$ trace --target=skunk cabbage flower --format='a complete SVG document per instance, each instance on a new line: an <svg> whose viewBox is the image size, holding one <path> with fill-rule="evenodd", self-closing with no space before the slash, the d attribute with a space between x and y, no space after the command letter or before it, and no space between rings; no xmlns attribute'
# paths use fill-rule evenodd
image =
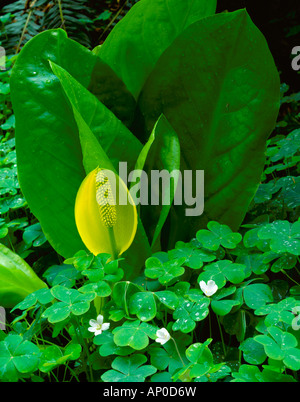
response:
<svg viewBox="0 0 300 402"><path fill-rule="evenodd" d="M136 207L130 194L124 182L115 174L111 171L105 169L97 168L90 172L83 181L78 191L75 203L75 219L78 231L84 244L95 255L102 253L108 253L115 259L129 248L135 236L137 227L137 214Z"/></svg>

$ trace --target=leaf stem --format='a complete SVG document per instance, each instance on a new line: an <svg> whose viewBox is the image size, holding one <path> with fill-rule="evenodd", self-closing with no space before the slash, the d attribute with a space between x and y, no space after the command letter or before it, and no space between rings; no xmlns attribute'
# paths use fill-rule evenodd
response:
<svg viewBox="0 0 300 402"><path fill-rule="evenodd" d="M286 277L288 278L297 285L300 286L300 284L292 278L286 273L284 269L282 269L281 271L284 275L288 276Z"/></svg>
<svg viewBox="0 0 300 402"><path fill-rule="evenodd" d="M34 0L32 4L30 5L30 9L22 31L20 39L18 45L17 44L16 54L18 54L22 43L24 38L25 33L27 29L27 27L29 23L33 10L33 8L37 0Z"/></svg>
<svg viewBox="0 0 300 402"><path fill-rule="evenodd" d="M219 328L222 344L223 348L224 356L225 359L227 353L224 340L223 335L222 329L221 326L218 315L216 313L216 316Z"/></svg>
<svg viewBox="0 0 300 402"><path fill-rule="evenodd" d="M80 328L80 326L78 318L75 315L75 319L74 321L76 325L75 329L75 333L77 337L78 343L82 345L85 351L88 361L89 368L90 374L90 381L93 382L94 382L93 378L92 365L91 367L90 356L89 351L84 339L83 338Z"/></svg>
<svg viewBox="0 0 300 402"><path fill-rule="evenodd" d="M185 366L185 365L181 356L179 350L177 346L177 344L174 338L172 336L171 338L173 341L178 355L183 366Z"/></svg>
<svg viewBox="0 0 300 402"><path fill-rule="evenodd" d="M58 0L58 4L60 16L62 23L62 25L61 25L66 32L66 29L64 19L62 8L62 3L61 5L62 1L60 0Z"/></svg>

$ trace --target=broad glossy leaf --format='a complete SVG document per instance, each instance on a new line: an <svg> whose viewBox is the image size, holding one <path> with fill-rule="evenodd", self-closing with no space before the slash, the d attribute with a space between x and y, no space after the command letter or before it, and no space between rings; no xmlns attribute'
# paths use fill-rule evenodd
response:
<svg viewBox="0 0 300 402"><path fill-rule="evenodd" d="M84 87L93 86L93 74L102 74L103 63L99 61L96 55L72 40L68 39L64 31L60 30L50 30L36 36L24 46L13 69L11 80L12 99L14 111L16 116L16 145L20 186L32 211L38 219L47 238L56 251L65 257L71 257L77 251L85 248L76 229L74 217L74 204L77 191L85 175L82 159L82 153L77 126L70 103L66 97L58 79L53 73L49 64L49 60L62 67ZM104 70L102 81L107 76L105 71L110 70L109 82L113 80L112 91L110 95L107 84L105 98L116 99L119 94L122 99L121 106L132 104L123 100L124 90L130 98L130 95L108 66ZM94 90L99 99L99 88ZM101 145L106 150L107 143Z"/></svg>
<svg viewBox="0 0 300 402"><path fill-rule="evenodd" d="M205 191L204 213L202 216L186 217L183 207L174 207L178 219L173 219L173 230L177 230L178 237L184 240L211 219L230 226L232 230L236 230L242 222L248 206L256 191L265 162L264 152L267 138L275 125L279 104L279 82L278 73L264 37L251 21L246 11L242 10L231 13L224 13L206 18L192 24L180 34L158 60L143 89L138 102L148 135L159 115L163 113L178 135L181 148L181 169L204 170L205 180ZM175 226L180 222L180 229Z"/></svg>
<svg viewBox="0 0 300 402"><path fill-rule="evenodd" d="M13 307L31 293L42 288L47 288L47 285L41 280L27 263L20 257L2 244L0 244L0 305L7 308Z"/></svg>
<svg viewBox="0 0 300 402"><path fill-rule="evenodd" d="M130 170L134 165L142 148L141 144L113 113L108 109L78 82L65 70L54 63L51 63L51 68L59 79L66 95L71 103L78 129L83 158L82 162L86 173L88 174L97 167L108 169L114 172L118 171L120 161L126 161ZM126 268L127 278L131 276L133 271L138 271L142 265L144 260L148 255L150 251L150 247L142 223L138 220L137 232L134 237L132 246L128 254ZM130 202L126 205L115 205L123 213L119 214L119 220L122 224L117 231L130 234L128 230L131 225L130 220L126 222L125 211L130 211L134 209ZM89 229L91 238L95 240L97 237L94 232ZM109 251L104 247L99 247L98 252ZM105 239L101 241L97 240L97 245L105 244ZM100 226L95 219L96 226L100 231ZM133 270L129 268L130 264L136 268ZM120 187L125 185L121 180ZM89 227L93 226L89 221ZM82 210L81 215L85 215ZM76 200L78 200L78 192Z"/></svg>
<svg viewBox="0 0 300 402"><path fill-rule="evenodd" d="M122 80L133 95L137 98L145 81L155 65L156 62L164 51L184 29L194 22L215 13L216 7L216 0L167 0L142 0L135 4L121 21L116 25L99 50L98 53L103 60L113 69Z"/></svg>
<svg viewBox="0 0 300 402"><path fill-rule="evenodd" d="M67 97L71 104L76 122L78 127L81 146L83 151L83 163L87 174L98 166L105 168L111 168L118 169L119 161L127 161L129 170L133 168L138 155L142 148L141 144L118 118L101 102L97 98L75 79L62 67L54 63L50 62L52 70L58 78ZM91 134L87 139L86 129L86 125L95 136L94 144L88 146L91 141Z"/></svg>

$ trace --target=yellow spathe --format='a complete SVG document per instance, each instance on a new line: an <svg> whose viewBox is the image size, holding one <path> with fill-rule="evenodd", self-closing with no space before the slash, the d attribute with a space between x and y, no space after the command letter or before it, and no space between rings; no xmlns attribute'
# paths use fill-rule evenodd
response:
<svg viewBox="0 0 300 402"><path fill-rule="evenodd" d="M75 219L78 231L84 244L85 244L89 251L96 255L100 253L109 253L113 258L117 258L129 248L135 236L137 228L137 212L136 207L126 186L122 180L110 170L106 170L97 168L89 173L83 181L78 191L75 203ZM122 203L119 202L121 193Z"/></svg>

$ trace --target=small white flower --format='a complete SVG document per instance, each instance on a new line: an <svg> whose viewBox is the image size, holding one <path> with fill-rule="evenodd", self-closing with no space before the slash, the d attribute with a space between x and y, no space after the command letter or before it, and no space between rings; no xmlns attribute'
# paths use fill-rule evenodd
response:
<svg viewBox="0 0 300 402"><path fill-rule="evenodd" d="M103 323L103 318L105 318L101 315L98 315L97 320L94 320L92 318L89 322L90 326L87 331L94 332L95 335L98 335L102 333L102 331L108 330L110 326L110 324L108 323Z"/></svg>
<svg viewBox="0 0 300 402"><path fill-rule="evenodd" d="M295 318L292 321L292 329L296 331L300 329L300 306L297 306L292 309L293 314L295 314Z"/></svg>
<svg viewBox="0 0 300 402"><path fill-rule="evenodd" d="M157 338L158 339L154 340L162 345L169 341L171 337L168 331L164 328L157 330L156 334Z"/></svg>
<svg viewBox="0 0 300 402"><path fill-rule="evenodd" d="M204 281L200 281L199 285L204 294L209 297L213 295L213 294L217 292L218 288L218 287L214 281L213 280L209 280L206 284Z"/></svg>

